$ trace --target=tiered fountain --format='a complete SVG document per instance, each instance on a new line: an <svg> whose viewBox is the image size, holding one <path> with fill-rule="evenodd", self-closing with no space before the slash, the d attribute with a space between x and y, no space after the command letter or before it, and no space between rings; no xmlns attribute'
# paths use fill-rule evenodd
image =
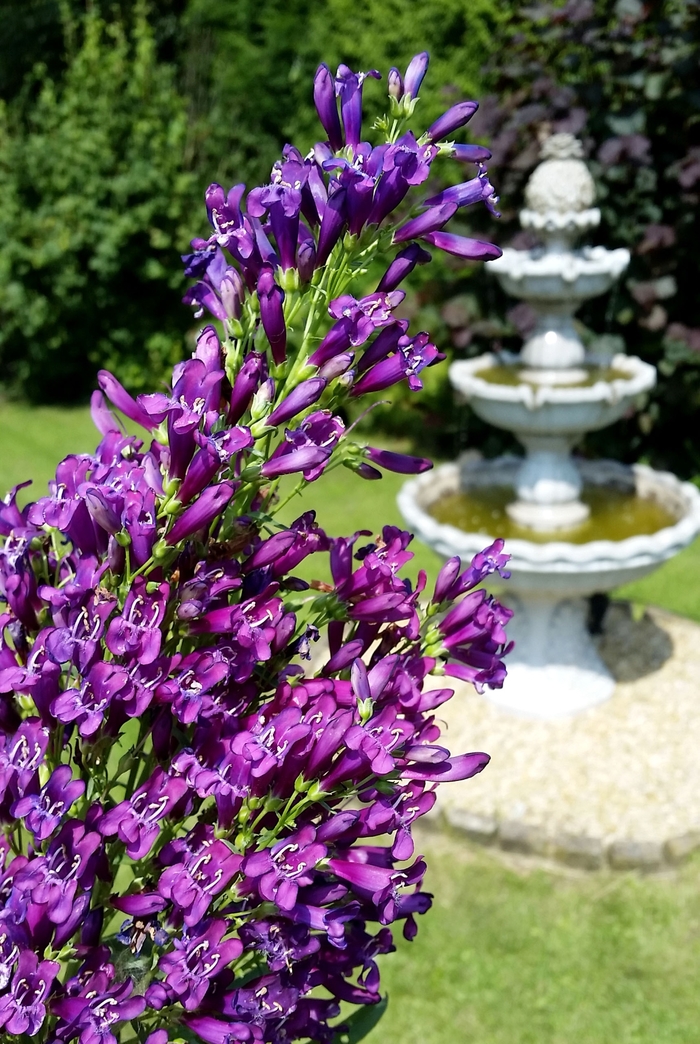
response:
<svg viewBox="0 0 700 1044"><path fill-rule="evenodd" d="M609 698L615 682L600 658L588 631L586 597L643 577L690 543L700 530L700 494L694 486L641 465L627 467L613 461L575 461L570 453L587 432L611 425L633 407L635 398L655 385L655 368L637 358L619 354L608 360L588 358L572 319L583 301L607 292L629 264L629 251L599 247L572 249L577 237L600 222L600 211L594 207L594 183L581 157L581 144L568 133L549 137L542 150L543 160L529 180L521 224L541 237L543 247L527 251L508 249L488 266L508 293L529 303L537 313L537 325L518 356L485 355L451 365L451 383L483 420L514 433L525 449L525 458L508 456L486 461L466 457L406 483L399 496L399 506L412 531L440 554L469 560L492 537L505 536L513 574L503 593L516 612L509 629L516 642L504 688L487 696L507 709L532 717L549 718L572 714Z"/></svg>

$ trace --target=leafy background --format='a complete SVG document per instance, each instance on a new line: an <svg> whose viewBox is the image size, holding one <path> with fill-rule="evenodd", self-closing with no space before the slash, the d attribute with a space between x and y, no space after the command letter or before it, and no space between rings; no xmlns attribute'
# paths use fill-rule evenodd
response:
<svg viewBox="0 0 700 1044"><path fill-rule="evenodd" d="M470 125L471 139L489 142L494 154L488 170L501 195L503 216L498 224L487 214L468 213L472 229L518 247L532 244L516 222L525 182L538 160L538 142L550 131L569 130L581 137L598 187L603 219L593 241L632 250L632 266L615 292L581 310L582 334L595 351L624 348L659 366L660 384L639 409L614 427L588 437L582 452L645 460L692 478L700 473L700 449L693 420L700 398L700 320L696 303L700 129L700 92L696 75L700 18L698 0L582 0L525 6L494 0L241 0L122 1L6 0L0 3L0 367L4 394L40 402L85 400L98 366L110 366L134 391L153 384L186 349L193 319L179 301L184 286L178 254L205 227L201 199L206 183L262 182L286 139L306 149L318 133L309 84L319 60L368 68L402 67L419 48L431 51L431 69L421 97L426 122L458 97L480 97L481 109ZM404 309L433 332L450 356L519 346L532 318L526 308L506 299L486 270L436 258L422 273ZM412 432L434 453L447 456L474 444L489 456L512 447L508 436L488 428L454 403L443 367L431 372L424 395L394 392L394 408L372 416L390 435ZM366 91L368 122L383 109L383 89L371 83ZM442 176L457 179L456 165L444 166Z"/></svg>

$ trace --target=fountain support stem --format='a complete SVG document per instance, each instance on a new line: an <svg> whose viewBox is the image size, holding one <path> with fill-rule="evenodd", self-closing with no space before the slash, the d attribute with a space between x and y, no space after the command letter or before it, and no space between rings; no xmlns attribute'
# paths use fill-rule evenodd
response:
<svg viewBox="0 0 700 1044"><path fill-rule="evenodd" d="M586 520L591 510L579 500L583 486L581 476L570 454L578 436L528 434L518 433L519 441L525 446L527 456L517 473L515 485L518 500L507 506L508 515L520 526L542 532L573 528Z"/></svg>

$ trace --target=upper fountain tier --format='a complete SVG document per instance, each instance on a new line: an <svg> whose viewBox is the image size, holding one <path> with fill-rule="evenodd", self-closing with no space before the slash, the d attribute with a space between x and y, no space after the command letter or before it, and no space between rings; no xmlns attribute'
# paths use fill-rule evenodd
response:
<svg viewBox="0 0 700 1044"><path fill-rule="evenodd" d="M543 162L534 170L526 188L526 208L519 213L522 227L536 232L544 245L528 251L506 248L500 258L489 263L507 294L531 303L537 314L537 325L521 351L520 362L542 372L540 380L553 383L574 383L581 380L581 373L567 374L561 371L581 366L585 358L585 349L575 329L572 316L584 301L607 292L629 264L630 256L626 249L608 250L602 247L587 247L574 252L573 245L578 236L600 223L600 211L591 205L595 199L595 185L582 158L582 144L570 134L555 134L542 147Z"/></svg>

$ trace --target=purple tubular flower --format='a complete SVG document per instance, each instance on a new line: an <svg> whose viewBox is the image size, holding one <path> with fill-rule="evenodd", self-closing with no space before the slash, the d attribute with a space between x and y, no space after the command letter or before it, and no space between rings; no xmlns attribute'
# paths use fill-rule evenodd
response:
<svg viewBox="0 0 700 1044"><path fill-rule="evenodd" d="M422 383L418 375L424 368L443 357L435 346L429 342L427 333L421 333L412 339L405 336L399 337L395 354L382 360L362 374L349 393L354 397L387 388L405 378L411 391L421 390Z"/></svg>
<svg viewBox="0 0 700 1044"><path fill-rule="evenodd" d="M400 770L402 778L416 780L439 782L457 781L469 778L481 772L490 761L490 755L480 752L476 752L457 756L451 756L447 759L435 764L413 764Z"/></svg>
<svg viewBox="0 0 700 1044"><path fill-rule="evenodd" d="M309 358L308 363L315 366L323 366L337 355L346 351L351 345L351 336L354 331L354 325L350 319L343 317L332 326L318 347Z"/></svg>
<svg viewBox="0 0 700 1044"><path fill-rule="evenodd" d="M411 187L401 168L397 166L383 174L375 191L373 206L367 219L367 225L380 224L384 218L394 211L405 197Z"/></svg>
<svg viewBox="0 0 700 1044"><path fill-rule="evenodd" d="M310 406L318 400L327 385L327 381L321 377L315 377L298 384L289 395L285 397L266 419L266 423L272 428L286 422Z"/></svg>
<svg viewBox="0 0 700 1044"><path fill-rule="evenodd" d="M394 233L392 242L398 243L419 237L442 228L456 212L458 208L457 203L447 202L427 210L420 215L408 221Z"/></svg>
<svg viewBox="0 0 700 1044"><path fill-rule="evenodd" d="M249 856L245 860L242 868L247 879L255 879L258 892L263 898L275 903L281 910L288 911L295 905L299 888L312 883L315 865L326 856L326 845L316 841L316 832L313 826L305 826L296 833L277 842L270 848Z"/></svg>
<svg viewBox="0 0 700 1044"><path fill-rule="evenodd" d="M146 1007L146 1001L143 996L133 995L134 983L130 978L110 986L107 976L103 973L95 977L102 980L103 989L90 991L85 995L63 997L53 1005L53 1009L67 1024L66 1031L69 1040L77 1037L86 1044L114 1044L117 1039L112 1030L120 1023L130 1023L138 1019Z"/></svg>
<svg viewBox="0 0 700 1044"><path fill-rule="evenodd" d="M265 374L265 357L263 353L250 352L246 357L234 381L227 420L232 424L237 423L249 405Z"/></svg>
<svg viewBox="0 0 700 1044"><path fill-rule="evenodd" d="M277 284L275 280L272 265L265 263L262 267L257 283L257 294L260 304L260 310L262 325L271 347L274 362L279 365L285 361L286 355L286 327L283 310L283 304L285 297L284 291Z"/></svg>
<svg viewBox="0 0 700 1044"><path fill-rule="evenodd" d="M150 851L160 831L158 824L160 820L170 813L173 807L188 790L188 785L183 778L167 775L159 767L147 782L138 788L130 798L121 802L104 816L99 824L99 831L105 837L116 835L125 844L127 853L131 859L140 860Z"/></svg>
<svg viewBox="0 0 700 1044"><path fill-rule="evenodd" d="M97 377L100 387L112 404L127 417L147 430L152 431L159 422L154 421L137 403L112 374L105 370L99 370Z"/></svg>
<svg viewBox="0 0 700 1044"><path fill-rule="evenodd" d="M372 463L390 471L402 474L417 474L433 468L433 463L428 459L393 452L372 447L366 447L365 455Z"/></svg>
<svg viewBox="0 0 700 1044"><path fill-rule="evenodd" d="M232 267L228 267L221 280L219 291L226 316L230 318L240 319L242 310L242 304L245 297L245 289L242 278L236 269Z"/></svg>
<svg viewBox="0 0 700 1044"><path fill-rule="evenodd" d="M280 475L301 472L306 481L313 481L320 476L334 449L345 430L343 422L328 411L322 410L309 415L297 429L285 431L285 441L278 446L268 461L262 465L261 474L266 478L272 478Z"/></svg>
<svg viewBox="0 0 700 1044"><path fill-rule="evenodd" d="M169 590L169 584L149 585L143 577L136 577L126 598L122 614L110 621L105 641L108 648L115 656L127 656L137 658L140 664L150 664L155 660L160 651L162 636L160 626L164 617ZM155 590L149 593L148 586L155 586Z"/></svg>
<svg viewBox="0 0 700 1044"><path fill-rule="evenodd" d="M346 65L342 64L338 67L335 84L336 91L339 96L346 145L357 146L361 139L362 107L362 88L364 80L369 76L378 79L382 78L377 70L371 70L367 72L355 73Z"/></svg>
<svg viewBox="0 0 700 1044"><path fill-rule="evenodd" d="M44 1022L47 1012L46 1005L53 982L61 968L59 962L46 960L40 962L36 954L30 950L23 950L19 957L19 963L11 984L10 991L0 998L0 1025L10 1034L36 1036Z"/></svg>
<svg viewBox="0 0 700 1044"><path fill-rule="evenodd" d="M327 65L321 64L316 70L313 93L314 103L321 123L328 138L331 149L336 153L343 148L344 143L338 111L334 79Z"/></svg>
<svg viewBox="0 0 700 1044"><path fill-rule="evenodd" d="M429 198L424 202L429 206L438 206L448 203L454 203L460 208L481 201L486 201L495 197L493 188L485 171L473 179L454 186L449 187L433 197Z"/></svg>
<svg viewBox="0 0 700 1044"><path fill-rule="evenodd" d="M391 67L387 76L388 93L390 98L400 101L404 93L404 83L400 71L395 67Z"/></svg>
<svg viewBox="0 0 700 1044"><path fill-rule="evenodd" d="M432 259L432 255L417 243L411 243L399 252L389 266L377 287L378 292L389 292L395 290L412 271L417 265L429 263Z"/></svg>
<svg viewBox="0 0 700 1044"><path fill-rule="evenodd" d="M187 504L209 484L221 467L228 464L232 456L252 446L254 441L249 429L242 426L220 431L210 436L204 436L196 433L195 438L201 447L192 459L176 498L183 504Z"/></svg>
<svg viewBox="0 0 700 1044"><path fill-rule="evenodd" d="M165 973L165 981L187 1012L199 1008L210 986L212 978L218 975L243 952L243 945L239 939L222 939L230 927L227 921L219 919L197 925L181 939L175 938L173 942L174 949L160 958L159 969Z"/></svg>
<svg viewBox="0 0 700 1044"><path fill-rule="evenodd" d="M26 827L33 833L37 841L42 842L48 838L59 824L63 815L85 791L85 782L72 779L72 768L68 765L60 765L54 771L45 786L37 793L27 794L14 803L11 809L12 815L25 820Z"/></svg>
<svg viewBox="0 0 700 1044"><path fill-rule="evenodd" d="M452 157L458 160L466 162L480 163L491 159L492 155L490 151L484 146L468 144L453 144Z"/></svg>
<svg viewBox="0 0 700 1044"><path fill-rule="evenodd" d="M460 556L455 556L447 561L440 571L436 581L432 602L437 605L444 601L454 602L460 596L475 587L494 572L498 572L503 579L508 579L511 573L505 568L511 556L503 553L504 539L498 538L494 543L473 557L468 568L460 576L461 564Z"/></svg>
<svg viewBox="0 0 700 1044"><path fill-rule="evenodd" d="M502 250L494 244L440 231L426 233L422 238L431 245L448 253L466 260L481 261L488 261L502 256Z"/></svg>
<svg viewBox="0 0 700 1044"><path fill-rule="evenodd" d="M467 123L478 109L478 103L473 101L464 101L451 107L428 128L426 135L431 142L439 141Z"/></svg>
<svg viewBox="0 0 700 1044"><path fill-rule="evenodd" d="M165 536L166 543L173 545L182 541L208 526L222 512L233 496L235 489L234 483L230 481L225 481L217 485L206 488L195 502L184 511L170 531Z"/></svg>
<svg viewBox="0 0 700 1044"><path fill-rule="evenodd" d="M320 230L315 263L317 268L322 267L328 259L331 252L341 236L347 220L346 205L347 190L340 186L328 199L321 221Z"/></svg>
<svg viewBox="0 0 700 1044"><path fill-rule="evenodd" d="M423 80L427 72L429 61L429 52L423 51L413 57L407 69L404 80L404 92L412 98L416 98Z"/></svg>

